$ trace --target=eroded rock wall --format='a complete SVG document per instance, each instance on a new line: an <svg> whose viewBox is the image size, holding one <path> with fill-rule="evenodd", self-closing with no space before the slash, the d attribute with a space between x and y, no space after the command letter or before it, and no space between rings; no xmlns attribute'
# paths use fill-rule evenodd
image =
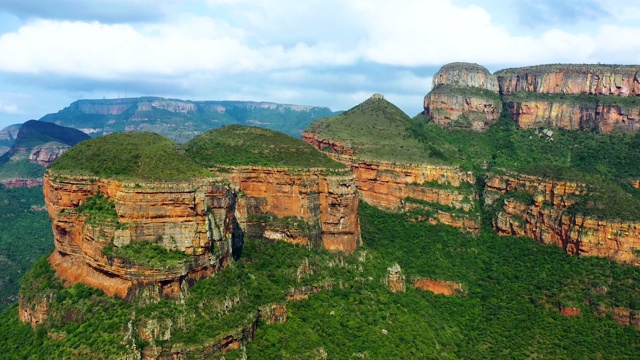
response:
<svg viewBox="0 0 640 360"><path fill-rule="evenodd" d="M606 257L618 262L640 265L640 258L637 252L640 247L640 221L603 220L578 214L572 214L565 210L577 201L574 197L587 193L587 184L551 180L513 173L499 175L492 174L487 177L485 192L485 201L488 205L500 199L498 211L493 223L495 230L501 235L524 236L531 237L544 244L552 244L564 248L566 252L573 255ZM515 192L521 196L508 197Z"/></svg>
<svg viewBox="0 0 640 360"><path fill-rule="evenodd" d="M174 297L178 295L184 281L193 280L210 275L226 265L231 259L234 242L240 241L241 234L234 230L235 218L235 195L229 187L214 179L203 180L193 183L132 183L115 180L63 175L49 173L45 176L44 187L45 201L52 221L55 249L49 260L59 276L70 284L81 282L100 289L110 296L130 298L146 288L157 297L165 296ZM119 248L133 242L148 242L189 255L188 260L173 264L151 266L108 255L105 251L105 247ZM102 193L115 204L117 223L96 221L75 211L87 198Z"/></svg>
<svg viewBox="0 0 640 360"><path fill-rule="evenodd" d="M273 240L280 240L313 248L323 248L333 251L343 251L349 253L355 250L361 243L358 215L358 201L354 176L348 170L304 169L285 169L247 166L249 167L229 167L220 172L240 193L239 204L240 221L250 234L258 235Z"/></svg>

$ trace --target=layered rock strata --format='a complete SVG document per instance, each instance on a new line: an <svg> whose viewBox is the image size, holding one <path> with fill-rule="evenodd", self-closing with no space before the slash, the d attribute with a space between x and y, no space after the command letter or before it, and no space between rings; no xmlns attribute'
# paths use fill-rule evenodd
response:
<svg viewBox="0 0 640 360"><path fill-rule="evenodd" d="M452 63L444 66L433 76L432 89L424 98L424 113L429 119L442 127L449 128L471 129L477 131L483 131L499 119L502 109L502 105L498 92L498 79L485 68L477 64L463 63Z"/></svg>
<svg viewBox="0 0 640 360"><path fill-rule="evenodd" d="M234 247L242 246L242 234L235 218L236 194L218 179L204 179L196 182L150 183L131 183L116 180L48 173L45 177L44 186L45 201L53 226L55 249L49 260L60 278L71 284L79 282L101 289L108 295L123 298L131 298L143 291L153 297L174 297L179 295L186 281L192 281L211 274L222 268L230 261ZM144 242L189 255L184 261L150 266L113 255L111 251L135 242ZM78 207L97 194L102 194L115 204L118 222L98 221L77 211Z"/></svg>
<svg viewBox="0 0 640 360"><path fill-rule="evenodd" d="M481 131L497 121L503 108L507 109L511 117L521 128L558 127L569 129L594 130L605 133L616 131L635 132L640 129L640 66L594 65L543 65L500 70L493 74L478 64L454 63L443 66L433 79L431 92L424 97L424 114L437 124L446 128L472 129Z"/></svg>
<svg viewBox="0 0 640 360"><path fill-rule="evenodd" d="M547 126L562 127L566 129L596 130L605 133L616 131L636 132L639 128L640 114L640 102L636 99L640 94L640 66L584 65L571 65L544 65L502 70L495 73L500 84L500 92L512 118L521 128L527 128Z"/></svg>
<svg viewBox="0 0 640 360"><path fill-rule="evenodd" d="M358 215L358 200L354 176L348 169L340 170L314 169L286 169L252 166L236 167L219 168L220 172L241 195L238 200L238 209L241 223L250 234L264 237L273 240L280 240L313 248L322 248L332 251L342 251L351 254L361 243Z"/></svg>
<svg viewBox="0 0 640 360"><path fill-rule="evenodd" d="M573 214L565 210L576 202L576 196L585 194L587 190L586 184L551 180L513 173L507 173L502 175L488 174L485 191L485 200L487 204L500 200L499 209L493 224L497 232L502 235L525 236L531 237L544 244L553 244L564 248L566 252L573 255L606 257L618 262L640 265L640 258L637 250L640 249L640 222L636 221L604 220L579 214Z"/></svg>
<svg viewBox="0 0 640 360"><path fill-rule="evenodd" d="M453 166L445 166L421 164L406 164L375 160L364 160L338 153L326 152L330 157L349 166L355 177L358 193L361 199L373 206L386 211L403 212L414 210L421 214L416 219L434 224L442 223L474 233L479 232L480 220L476 206L478 197L475 188L475 178L472 173ZM317 148L322 149L322 144L331 144L330 140L320 139L314 133L304 133L303 139Z"/></svg>

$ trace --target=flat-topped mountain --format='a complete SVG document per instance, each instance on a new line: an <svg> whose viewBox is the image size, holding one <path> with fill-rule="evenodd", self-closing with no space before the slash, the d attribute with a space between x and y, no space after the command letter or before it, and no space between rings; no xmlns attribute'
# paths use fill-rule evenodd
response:
<svg viewBox="0 0 640 360"><path fill-rule="evenodd" d="M502 109L507 110L509 117L521 128L559 127L567 129L593 130L605 133L616 132L637 132L640 128L640 65L612 65L564 64L542 65L500 70L492 74L477 64L453 63L442 67L433 79L432 90L424 98L424 113L432 121L446 128L457 128L484 131L500 117Z"/></svg>
<svg viewBox="0 0 640 360"><path fill-rule="evenodd" d="M39 120L77 128L92 136L98 136L120 131L151 131L162 135L179 143L183 143L208 130L231 124L254 125L277 130L298 137L303 129L314 119L336 114L326 107L321 107L246 101L196 101L160 98L161 97L141 97L135 98L92 100L78 100L56 113L46 115Z"/></svg>

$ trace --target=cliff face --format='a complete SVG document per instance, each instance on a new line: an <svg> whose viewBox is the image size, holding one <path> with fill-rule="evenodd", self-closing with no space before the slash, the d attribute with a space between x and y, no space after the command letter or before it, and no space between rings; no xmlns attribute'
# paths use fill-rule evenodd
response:
<svg viewBox="0 0 640 360"><path fill-rule="evenodd" d="M430 120L445 128L453 128L470 129L476 131L482 131L497 121L503 107L498 95L498 79L485 68L477 64L463 63L452 63L444 66L434 75L432 83L432 91L424 97L424 114L428 116Z"/></svg>
<svg viewBox="0 0 640 360"><path fill-rule="evenodd" d="M249 233L274 240L280 240L314 248L323 248L333 251L353 252L360 244L360 229L358 217L358 201L354 176L347 170L333 170L329 173L322 169L284 169L246 166L248 167L228 167L220 173L243 195L239 197L238 206L241 224Z"/></svg>
<svg viewBox="0 0 640 360"><path fill-rule="evenodd" d="M635 96L640 95L640 66L602 65L544 65L501 70L496 73L500 86L500 90L503 95L508 95L523 91L527 92L565 94L580 94L626 96Z"/></svg>
<svg viewBox="0 0 640 360"><path fill-rule="evenodd" d="M476 211L477 194L474 188L475 179L472 173L463 171L456 167L450 166L423 165L413 164L398 164L384 161L362 160L337 152L327 152L328 156L349 166L355 177L358 193L361 199L378 208L387 211L408 211L413 210L419 214L414 219L421 221L427 221L434 224L439 223L453 226L470 232L477 233L480 227L479 216ZM303 139L321 150L325 145L337 149L330 140L319 141L315 133L304 133Z"/></svg>
<svg viewBox="0 0 640 360"><path fill-rule="evenodd" d="M640 127L640 102L636 98L640 93L640 66L578 65L544 65L501 70L493 74L477 64L454 63L443 66L434 77L431 92L424 97L424 112L433 121L442 127L469 129L482 131L498 120L503 106L507 108L511 117L521 128L560 127L567 129L595 130L605 133L616 131L636 132Z"/></svg>
<svg viewBox="0 0 640 360"><path fill-rule="evenodd" d="M640 66L572 65L542 65L536 66L503 70L496 72L500 87L500 92L503 96L512 118L522 128L549 126L562 127L568 129L595 130L605 133L616 131L636 132L640 118L640 103L634 99L640 92Z"/></svg>
<svg viewBox="0 0 640 360"><path fill-rule="evenodd" d="M177 297L184 282L210 275L226 265L232 254L232 247L242 240L241 233L235 230L235 195L228 187L211 180L195 183L128 183L114 180L46 174L44 184L45 201L53 226L55 249L49 260L59 276L70 284L81 282L100 289L109 295L128 299L148 288L153 297ZM135 242L150 243L189 255L187 259L171 263L150 265L113 255L106 248L117 249ZM100 193L115 203L117 223L93 220L88 216L79 213L75 210L90 197Z"/></svg>
<svg viewBox="0 0 640 360"><path fill-rule="evenodd" d="M499 204L500 208L494 221L494 227L499 234L531 237L544 244L553 244L564 248L566 252L573 255L606 257L618 262L640 265L640 258L635 250L640 248L640 222L612 220L602 220L577 214L571 214L565 210L575 202L575 196L586 193L586 184L550 180L512 173L502 175L488 175L485 190L485 202L492 203L504 194L508 196ZM527 195L509 198L508 195L514 192Z"/></svg>

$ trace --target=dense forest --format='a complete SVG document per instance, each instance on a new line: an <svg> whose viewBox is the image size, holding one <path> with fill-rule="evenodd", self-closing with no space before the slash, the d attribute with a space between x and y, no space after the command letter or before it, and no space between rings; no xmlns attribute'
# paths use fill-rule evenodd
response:
<svg viewBox="0 0 640 360"><path fill-rule="evenodd" d="M50 221L44 205L44 200L41 187L25 188L8 188L0 187L0 310L17 300L20 277L30 269L35 261L53 249L53 238Z"/></svg>

